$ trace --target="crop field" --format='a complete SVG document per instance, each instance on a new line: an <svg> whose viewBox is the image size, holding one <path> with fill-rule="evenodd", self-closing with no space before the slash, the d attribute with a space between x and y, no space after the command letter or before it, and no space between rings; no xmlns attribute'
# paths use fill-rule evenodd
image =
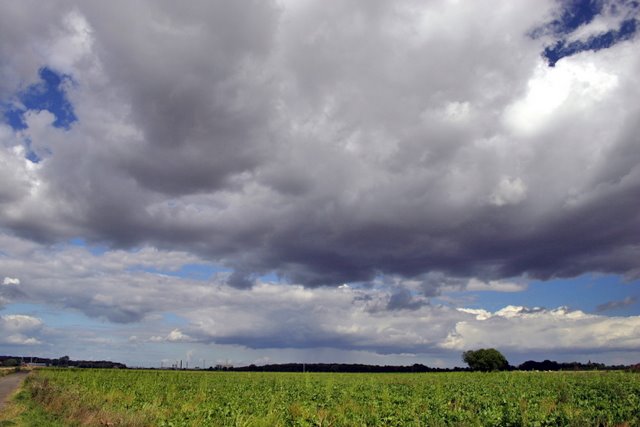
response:
<svg viewBox="0 0 640 427"><path fill-rule="evenodd" d="M207 372L107 370L42 369L29 378L20 399L66 425L195 426L521 426L640 426L640 375L622 372L541 372L386 374L287 373Z"/></svg>

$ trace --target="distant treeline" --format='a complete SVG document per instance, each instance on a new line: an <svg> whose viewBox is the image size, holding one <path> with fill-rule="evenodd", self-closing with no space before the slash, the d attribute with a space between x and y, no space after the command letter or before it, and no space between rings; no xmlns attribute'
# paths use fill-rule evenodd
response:
<svg viewBox="0 0 640 427"><path fill-rule="evenodd" d="M252 365L241 367L231 367L219 366L213 369L240 371L284 372L346 372L369 373L400 373L405 372L409 373L416 372L440 372L463 371L468 371L468 368L458 368L446 369L429 367L422 364L416 364L408 366L378 365L354 364L338 364L316 363L309 364L295 363L290 363L286 364L274 364L258 366Z"/></svg>
<svg viewBox="0 0 640 427"><path fill-rule="evenodd" d="M600 363L594 363L589 361L588 363L572 362L565 363L548 360L545 360L541 362L530 360L521 364L515 369L523 371L573 371L578 370L582 371L587 370L638 370L640 365L607 365Z"/></svg>
<svg viewBox="0 0 640 427"><path fill-rule="evenodd" d="M21 364L31 364L43 366L60 367L94 368L112 368L127 369L126 365L121 363L109 361L98 361L76 360L71 360L67 355L60 358L47 358L26 356L0 356L0 365L7 364L7 362Z"/></svg>
<svg viewBox="0 0 640 427"><path fill-rule="evenodd" d="M407 366L352 364L336 364L314 363L310 364L294 363L287 364L253 365L240 367L222 366L210 367L209 370L248 371L275 372L323 372L386 373L406 373L441 372L456 372L471 371L471 369L458 367L452 368L436 368L418 364ZM517 366L510 366L508 370L517 371L574 371L597 370L640 370L640 365L614 365L610 366L600 363L586 363L574 362L564 363L547 360L540 362L530 360Z"/></svg>
<svg viewBox="0 0 640 427"><path fill-rule="evenodd" d="M260 372L326 372L357 373L415 373L438 372L456 372L471 371L468 367L442 368L429 367L422 364L415 364L407 366L328 363L287 363L283 364L252 365L237 367L226 365L219 365L206 369L210 371L236 371L245 372L249 371ZM99 368L110 368L127 369L126 364L110 361L71 360L67 355L60 358L51 358L16 356L0 356L0 366L16 366L22 363L54 367ZM516 371L576 371L599 370L627 370L640 372L640 364L632 365L606 365L601 363L561 362L546 360L541 362L530 360L516 366L509 366L509 370Z"/></svg>

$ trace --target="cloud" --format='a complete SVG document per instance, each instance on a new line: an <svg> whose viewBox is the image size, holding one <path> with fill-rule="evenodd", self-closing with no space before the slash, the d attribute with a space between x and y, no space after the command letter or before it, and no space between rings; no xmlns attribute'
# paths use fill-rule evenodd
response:
<svg viewBox="0 0 640 427"><path fill-rule="evenodd" d="M527 289L527 284L508 282L495 281L483 282L476 279L470 279L466 287L466 290L473 291L483 291L506 292L521 292Z"/></svg>
<svg viewBox="0 0 640 427"><path fill-rule="evenodd" d="M3 280L2 285L9 286L15 285L19 285L20 284L20 280L17 278L5 277Z"/></svg>
<svg viewBox="0 0 640 427"><path fill-rule="evenodd" d="M550 309L537 308L533 309L519 306L508 306L493 313L483 310L475 310L461 309L460 311L476 316L474 318L458 321L454 329L441 344L443 348L460 350L481 347L494 347L517 353L548 351L602 351L605 347L608 351L617 350L630 350L640 344L636 332L640 324L640 316L620 317L611 317L587 314L579 310L570 310L565 307Z"/></svg>
<svg viewBox="0 0 640 427"><path fill-rule="evenodd" d="M193 339L179 330L180 329L174 329L166 335L168 336L153 336L149 338L149 342L189 342L193 341ZM137 337L130 337L130 341L137 341Z"/></svg>
<svg viewBox="0 0 640 427"><path fill-rule="evenodd" d="M631 34L607 49L574 51L550 68L543 50L561 38L585 39L605 28L614 29L636 13L624 6L624 19L603 6L598 17L559 28L553 20L566 12L557 1L515 2L479 0L460 8L455 2L404 0L393 2L353 0L338 3L244 0L232 2L193 1L187 6L145 0L128 4L64 1L46 3L27 0L0 6L1 58L0 103L24 108L24 130L0 124L0 266L4 277L19 277L22 296L0 294L3 302L18 300L48 304L125 325L148 321L164 312L179 312L192 324L146 334L166 338L174 329L195 340L261 347L327 345L381 351L445 348L437 345L458 325L464 343L471 339L461 319L472 315L431 305L429 299L448 289L519 291L530 280L569 277L595 272L640 277L637 262L640 244L637 201L640 196L640 151L637 140L640 111L638 37ZM45 67L65 80L59 89L78 119L67 129L56 127L56 110L19 105L21 92L38 83ZM180 269L190 263L225 272L204 280L178 278ZM88 247L70 247L66 242L81 237ZM289 317L261 309L270 302ZM259 279L268 274L278 278L278 285ZM214 309L235 322L226 326ZM39 157L38 164L26 159L31 151ZM476 328L505 318L496 315Z"/></svg>
<svg viewBox="0 0 640 427"><path fill-rule="evenodd" d="M19 287L20 283L20 279L16 278L9 277L5 277L0 285L0 310L5 305L11 302L11 301L25 296L24 292Z"/></svg>
<svg viewBox="0 0 640 427"><path fill-rule="evenodd" d="M37 329L42 327L42 321L39 319L34 317L23 315L5 315L1 316L3 327L6 331L15 332L27 331Z"/></svg>
<svg viewBox="0 0 640 427"><path fill-rule="evenodd" d="M90 317L102 317L118 323L136 322L154 310L154 306L163 309L171 306L171 301L181 297L181 283L202 285L203 282L178 278L178 271L186 267L202 267L206 272L212 266L201 258L182 251L162 251L148 246L134 251L117 250L92 252L86 247L74 245L61 245L53 247L34 244L27 240L0 234L0 242L6 250L0 261L0 271L13 271L20 277L20 285L0 285L0 296L4 296L13 301L26 301L45 304L82 311Z"/></svg>
<svg viewBox="0 0 640 427"><path fill-rule="evenodd" d="M194 278L173 274L184 264L204 263L186 253L147 248L128 253L121 250L94 252L82 246L30 246L29 241L13 240L16 254L0 257L0 271L11 271L20 278L24 294L15 300L51 307L75 317L79 311L90 318L83 320L84 327L46 328L37 317L22 315L4 315L0 329L7 343L46 343L82 353L82 345L90 345L95 356L107 357L112 352L149 351L159 345L191 345L198 348L239 348L252 354L273 354L279 361L283 352L329 349L326 357L346 357L350 354L389 355L413 354L444 358L468 348L494 346L514 356L536 352L551 354L567 351L597 352L631 351L637 343L638 316L616 317L589 314L561 307L553 309L511 306L495 311L469 307L462 299L460 307L440 305L420 291L440 283L441 291L488 291L521 292L526 286L510 282L483 282L478 279L464 280L436 275L413 281L399 279L394 283L382 280L366 284L315 288L258 279L251 289L240 289L227 285L227 272ZM114 323L106 329L101 319L107 319ZM153 265L153 268L134 268L140 265ZM163 262L174 271L162 268Z"/></svg>
<svg viewBox="0 0 640 427"><path fill-rule="evenodd" d="M497 187L491 197L491 202L497 206L517 204L525 200L527 188L523 181L519 178L515 178L503 177L500 181Z"/></svg>
<svg viewBox="0 0 640 427"><path fill-rule="evenodd" d="M12 315L0 315L0 343L7 345L34 345L43 343L38 338L28 335L37 335L43 326L43 322L39 319L31 316L14 314Z"/></svg>
<svg viewBox="0 0 640 427"><path fill-rule="evenodd" d="M389 310L399 310L404 309L415 310L428 303L428 300L412 295L410 291L404 288L400 288L392 293L389 299L388 303L386 307Z"/></svg>
<svg viewBox="0 0 640 427"><path fill-rule="evenodd" d="M598 312L602 312L606 311L619 309L627 307L633 305L638 301L637 297L629 296L622 300L616 301L610 301L599 305L595 308Z"/></svg>
<svg viewBox="0 0 640 427"><path fill-rule="evenodd" d="M6 169L16 182L1 187L8 201L0 211L0 224L18 235L50 242L77 236L116 247L172 247L206 257L235 270L228 283L241 287L251 286L258 275L272 271L290 282L314 286L373 280L379 273L411 279L436 270L454 276L497 280L525 274L533 278L574 275L590 271L630 274L635 264L629 262L637 242L615 231L636 225L625 204L639 189L633 125L639 112L635 102L635 38L602 51L577 54L548 69L540 56L544 41L530 38L527 31L545 20L554 3L500 5L488 0L466 10L438 2L426 4L410 1L384 6L355 1L329 7L314 1L298 6L265 2L197 3L178 11L170 5L146 2L120 7L83 4L38 9L37 17L25 17L12 8L16 21L33 30L30 38L5 49L5 57L35 56L29 61L15 61L14 74L47 66L70 75L77 84L63 88L79 119L68 132L54 128L46 112L30 113L27 130L4 136ZM27 142L45 159L35 167L15 152ZM127 22L141 14L150 18L114 31L111 21ZM566 223L577 224L571 234Z"/></svg>
<svg viewBox="0 0 640 427"><path fill-rule="evenodd" d="M175 329L170 332L166 338L167 341L172 342L181 342L190 340L190 338L179 330Z"/></svg>
<svg viewBox="0 0 640 427"><path fill-rule="evenodd" d="M533 352L592 351L631 351L638 345L637 332L640 321L638 316L624 317L611 317L592 315L562 307L551 309L508 306L495 312L473 309L453 309L441 306L422 306L411 310L373 311L369 309L372 300L354 298L354 294L339 295L337 291L320 292L315 289L303 303L290 294L296 290L280 290L286 294L277 299L265 297L263 293L269 291L266 285L257 289L255 297L267 302L270 309L255 309L249 312L239 309L246 301L233 303L228 298L221 313L215 315L199 309L187 316L193 322L188 333L197 341L221 344L238 344L251 348L307 348L326 347L356 350L365 350L381 353L436 353L440 351L457 351L488 346L503 349L512 354L529 354ZM295 304L287 304L293 299L297 300Z"/></svg>

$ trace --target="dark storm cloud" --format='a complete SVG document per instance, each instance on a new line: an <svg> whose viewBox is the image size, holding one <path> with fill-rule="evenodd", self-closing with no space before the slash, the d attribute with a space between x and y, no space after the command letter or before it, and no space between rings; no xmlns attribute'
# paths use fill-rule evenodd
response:
<svg viewBox="0 0 640 427"><path fill-rule="evenodd" d="M200 191L214 191L222 187L229 176L256 168L269 144L266 126L270 115L268 105L271 94L262 61L273 48L278 11L270 1L245 0L236 2L219 1L194 3L187 7L170 2L139 2L130 7L111 7L96 3L82 8L92 26L97 49L104 53L100 59L110 77L126 94L125 99L131 104L131 113L143 134L143 139L132 143L131 148L118 159L123 172L131 175L144 187L167 194L182 195ZM118 22L123 31L113 31L113 22Z"/></svg>
<svg viewBox="0 0 640 427"><path fill-rule="evenodd" d="M234 269L226 283L239 288L251 287L259 275L272 272L291 282L315 286L371 281L386 275L417 282L412 289L430 297L451 280L463 287L469 277L492 280L524 275L531 278L570 277L593 271L638 276L639 221L635 206L640 194L640 152L637 140L639 117L635 37L598 52L582 52L548 70L540 56L546 41L529 37L530 30L546 21L556 2L500 5L488 0L457 7L444 2L272 2L193 2L187 6L170 2L59 2L56 8L4 5L14 22L0 29L3 40L21 31L31 36L1 47L4 58L17 58L14 65L2 63L9 75L37 77L37 70L47 66L78 83L64 90L79 120L67 131L54 128L46 113L27 112L23 134L3 129L0 162L8 178L0 187L0 220L7 230L50 243L79 236L91 241L125 249L145 245L187 251ZM400 284L387 308L420 308ZM35 168L16 148L28 141L44 160ZM115 321L137 320L146 310L138 307L105 315ZM3 95L21 89L15 79L2 83Z"/></svg>
<svg viewBox="0 0 640 427"><path fill-rule="evenodd" d="M637 297L628 297L624 299L617 301L611 301L601 304L596 307L596 310L599 312L609 311L624 308L633 305L638 301Z"/></svg>
<svg viewBox="0 0 640 427"><path fill-rule="evenodd" d="M411 294L409 290L401 288L395 291L391 296L388 303L386 308L389 310L401 310L405 309L410 310L416 310L427 303L427 301L420 299L415 298L415 296Z"/></svg>

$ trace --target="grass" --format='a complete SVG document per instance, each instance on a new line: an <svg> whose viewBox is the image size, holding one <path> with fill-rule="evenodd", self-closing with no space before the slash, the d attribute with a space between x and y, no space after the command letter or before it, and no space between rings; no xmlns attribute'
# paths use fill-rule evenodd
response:
<svg viewBox="0 0 640 427"><path fill-rule="evenodd" d="M418 426L613 426L617 427L640 425L640 375L621 372L543 373L508 372L502 373L354 374L308 373L304 374L270 373L44 369L29 378L18 400L24 409L19 419L40 418L40 425L52 425L53 419L65 425L116 426L351 426L355 425Z"/></svg>
<svg viewBox="0 0 640 427"><path fill-rule="evenodd" d="M46 413L38 404L31 399L29 394L24 387L16 391L0 414L0 427L40 427L44 426L51 427L63 427L66 425L57 421L55 415ZM0 377L20 371L32 371L32 368L18 367L10 367L8 368L0 368Z"/></svg>
<svg viewBox="0 0 640 427"><path fill-rule="evenodd" d="M54 414L47 413L44 409L30 398L29 394L26 390L22 389L12 397L9 405L0 414L0 427L64 427L72 424L64 423Z"/></svg>
<svg viewBox="0 0 640 427"><path fill-rule="evenodd" d="M0 367L0 377L2 377L12 373L16 372L16 368L14 367Z"/></svg>

